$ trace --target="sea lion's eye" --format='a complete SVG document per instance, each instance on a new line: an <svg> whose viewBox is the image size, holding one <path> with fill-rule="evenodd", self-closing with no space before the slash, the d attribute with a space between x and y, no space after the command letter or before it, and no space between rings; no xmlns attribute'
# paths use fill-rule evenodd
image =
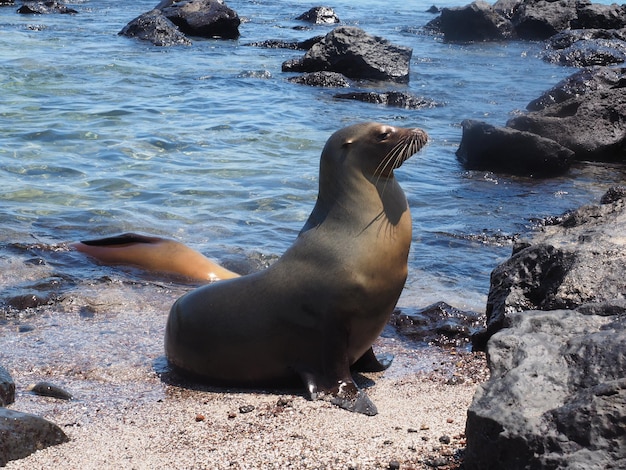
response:
<svg viewBox="0 0 626 470"><path fill-rule="evenodd" d="M380 140L381 142L385 140L389 137L390 133L391 132L385 131L380 133L379 133L377 137L379 142Z"/></svg>

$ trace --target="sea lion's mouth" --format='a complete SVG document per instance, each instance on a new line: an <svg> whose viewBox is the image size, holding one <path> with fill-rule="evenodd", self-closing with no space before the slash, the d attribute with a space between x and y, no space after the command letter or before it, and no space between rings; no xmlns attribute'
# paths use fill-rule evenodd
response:
<svg viewBox="0 0 626 470"><path fill-rule="evenodd" d="M406 135L403 136L381 161L374 173L383 176L388 176L392 170L401 166L405 161L424 147L428 140L428 135L424 130L417 128L407 130Z"/></svg>

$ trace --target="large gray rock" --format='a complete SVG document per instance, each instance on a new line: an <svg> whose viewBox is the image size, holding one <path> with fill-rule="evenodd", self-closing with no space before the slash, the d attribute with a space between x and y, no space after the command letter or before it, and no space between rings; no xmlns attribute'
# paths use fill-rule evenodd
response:
<svg viewBox="0 0 626 470"><path fill-rule="evenodd" d="M589 67L581 70L567 77L558 83L552 88L544 93L538 98L530 102L527 106L528 111L538 111L555 104L561 103L575 97L588 93L592 93L598 91L606 91L613 88L619 87L620 82L626 77L626 68L604 67Z"/></svg>
<svg viewBox="0 0 626 470"><path fill-rule="evenodd" d="M333 97L337 99L344 99L353 100L406 109L420 109L437 107L441 105L434 101L426 98L413 95L409 93L391 90L384 92L352 92L335 94Z"/></svg>
<svg viewBox="0 0 626 470"><path fill-rule="evenodd" d="M312 8L295 19L299 20L304 21L315 24L332 24L339 23L340 21L334 10L330 7L324 6L318 6Z"/></svg>
<svg viewBox="0 0 626 470"><path fill-rule="evenodd" d="M621 5L613 4L609 5L580 2L577 9L577 18L571 21L571 27L574 29L617 29L626 27L626 5Z"/></svg>
<svg viewBox="0 0 626 470"><path fill-rule="evenodd" d="M479 387L468 412L466 427L467 446L464 467L469 470L565 469L580 470L621 469L626 467L626 309L596 309L598 315L566 310L546 312L524 312L511 315L509 327L494 336L489 342L488 353L491 378Z"/></svg>
<svg viewBox="0 0 626 470"><path fill-rule="evenodd" d="M544 53L541 58L545 61L561 65L579 67L603 66L621 63L626 60L626 29L607 30L603 29L579 29L560 32L549 39Z"/></svg>
<svg viewBox="0 0 626 470"><path fill-rule="evenodd" d="M129 37L135 37L142 40L148 41L157 46L191 45L191 41L179 30L177 26L164 16L161 10L154 9L139 16L128 23L118 34Z"/></svg>
<svg viewBox="0 0 626 470"><path fill-rule="evenodd" d="M55 13L62 14L76 14L78 11L65 5L64 3L55 1L26 1L18 8L17 12L21 14L51 14Z"/></svg>
<svg viewBox="0 0 626 470"><path fill-rule="evenodd" d="M544 40L561 31L568 29L571 21L577 19L577 12L578 0L558 0L554 1L540 0L527 0L519 3L511 19L516 32L519 37L523 39L534 40Z"/></svg>
<svg viewBox="0 0 626 470"><path fill-rule="evenodd" d="M596 90L589 89L586 93L574 96L564 101L547 106L540 110L516 117L507 122L507 127L533 133L553 140L575 152L575 158L579 160L606 161L624 161L626 157L626 76L623 69L615 69L620 73L613 87L603 87Z"/></svg>
<svg viewBox="0 0 626 470"><path fill-rule="evenodd" d="M209 38L236 39L240 36L239 31L240 19L236 12L227 6L223 0L162 0L156 7L186 35Z"/></svg>
<svg viewBox="0 0 626 470"><path fill-rule="evenodd" d="M38 416L11 410L4 408L0 408L0 466L4 466L8 461L20 459L26 457L36 451L45 448L49 446L63 443L69 440L65 433L56 425Z"/></svg>
<svg viewBox="0 0 626 470"><path fill-rule="evenodd" d="M557 224L543 226L540 232L536 233L531 242L517 245L511 258L496 268L491 274L491 284L486 307L487 329L473 337L474 349L483 349L488 338L510 323L510 316L515 312L530 310L579 309L588 304L618 304L626 301L626 292L624 281L626 273L626 203L618 193L608 204L584 206L565 216Z"/></svg>
<svg viewBox="0 0 626 470"><path fill-rule="evenodd" d="M8 370L0 365L0 407L6 406L14 402L15 398L15 384Z"/></svg>
<svg viewBox="0 0 626 470"><path fill-rule="evenodd" d="M475 170L485 170L522 176L541 177L549 177L563 174L568 170L573 159L573 152L554 141L528 132L523 132L508 128L498 127L483 122L472 120L464 120L462 124L463 130L462 140L456 154L459 161L466 169Z"/></svg>
<svg viewBox="0 0 626 470"><path fill-rule="evenodd" d="M314 72L287 78L289 82L305 85L331 88L346 87L351 87L351 81L341 74L334 72Z"/></svg>
<svg viewBox="0 0 626 470"><path fill-rule="evenodd" d="M440 16L439 27L446 41L455 42L486 41L499 41L513 38L515 35L512 24L509 20L493 8L491 5L484 1L479 0L463 7L443 8Z"/></svg>
<svg viewBox="0 0 626 470"><path fill-rule="evenodd" d="M370 35L358 27L342 26L336 28L309 49L302 58L284 62L281 69L286 72L307 72L328 71L340 73L351 79L386 80L405 82L409 80L410 61L413 49L407 47L395 45L383 38Z"/></svg>

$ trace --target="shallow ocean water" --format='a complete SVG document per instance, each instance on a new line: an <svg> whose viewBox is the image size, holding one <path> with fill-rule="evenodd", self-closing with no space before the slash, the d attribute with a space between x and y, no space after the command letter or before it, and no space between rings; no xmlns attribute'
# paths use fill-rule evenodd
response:
<svg viewBox="0 0 626 470"><path fill-rule="evenodd" d="M407 85L379 84L375 88L408 91L443 104L430 109L410 110L333 99L334 90L289 84L281 62L302 55L302 51L256 48L246 44L267 39L301 40L330 31L331 25L296 31L294 18L314 5L303 1L227 1L243 19L239 41L193 39L192 47L161 48L116 34L132 19L155 6L154 1L140 0L129 3L90 1L73 3L79 15L18 16L13 7L0 7L0 182L0 283L5 299L23 295L88 297L99 281L136 283L147 309L156 288L182 289L175 279L157 279L133 270L99 266L64 248L65 242L131 231L174 238L226 263L251 264L280 256L296 236L316 201L318 158L326 139L338 128L360 121L379 121L405 127L423 127L432 138L428 146L395 172L408 197L414 221L414 239L410 256L409 277L400 305L422 307L441 299L461 309L484 310L491 269L510 255L512 237L529 233L537 219L558 214L583 204L597 202L604 190L624 179L624 170L618 166L579 163L566 177L538 180L462 170L454 155L461 138L460 122L468 117L502 125L530 101L575 70L542 62L538 57L544 45L533 42L452 45L420 29L435 16L425 11L433 2L337 1L332 5L344 24L354 25L413 49L410 81ZM456 0L437 6L453 6L468 3Z"/></svg>

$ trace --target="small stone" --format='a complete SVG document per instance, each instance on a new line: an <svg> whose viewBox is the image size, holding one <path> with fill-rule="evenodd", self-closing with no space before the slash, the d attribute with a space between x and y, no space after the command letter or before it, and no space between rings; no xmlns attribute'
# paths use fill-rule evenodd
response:
<svg viewBox="0 0 626 470"><path fill-rule="evenodd" d="M255 408L253 405L246 405L239 407L239 412L242 414L244 414L252 412Z"/></svg>
<svg viewBox="0 0 626 470"><path fill-rule="evenodd" d="M393 470L397 470L400 468L400 464L398 461L394 460L393 460L389 462L388 469Z"/></svg>
<svg viewBox="0 0 626 470"><path fill-rule="evenodd" d="M35 394L41 396L45 396L65 400L72 400L73 396L68 392L61 388L53 384L46 382L39 382L28 389Z"/></svg>
<svg viewBox="0 0 626 470"><path fill-rule="evenodd" d="M228 419L234 419L236 417L236 413L235 413L231 411L231 412L228 413Z"/></svg>
<svg viewBox="0 0 626 470"><path fill-rule="evenodd" d="M448 444L450 444L451 440L450 436L444 435L439 438L439 442L440 442L447 445Z"/></svg>
<svg viewBox="0 0 626 470"><path fill-rule="evenodd" d="M430 429L428 425L424 424L421 424L420 429L421 430L428 430Z"/></svg>
<svg viewBox="0 0 626 470"><path fill-rule="evenodd" d="M201 422L205 420L205 416L202 414L197 414L195 418L196 423L197 422Z"/></svg>

